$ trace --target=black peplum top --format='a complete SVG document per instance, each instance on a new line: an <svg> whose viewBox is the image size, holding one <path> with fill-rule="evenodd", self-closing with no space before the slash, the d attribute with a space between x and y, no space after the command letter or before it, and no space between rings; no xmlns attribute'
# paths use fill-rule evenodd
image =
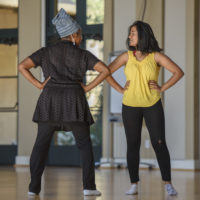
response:
<svg viewBox="0 0 200 200"><path fill-rule="evenodd" d="M39 97L33 117L33 121L38 123L42 122L56 124L60 126L64 124L67 129L66 131L70 131L70 126L73 124L86 123L90 125L94 123L83 88L81 87L80 82L83 82L84 77L87 70L93 70L94 65L100 60L93 55L93 54L86 50L80 48L69 41L63 40L58 42L58 43L48 47L44 47L35 52L28 57L35 63L35 67L40 66L42 69L45 79L47 79L50 75L51 79L47 83L44 88Z"/></svg>

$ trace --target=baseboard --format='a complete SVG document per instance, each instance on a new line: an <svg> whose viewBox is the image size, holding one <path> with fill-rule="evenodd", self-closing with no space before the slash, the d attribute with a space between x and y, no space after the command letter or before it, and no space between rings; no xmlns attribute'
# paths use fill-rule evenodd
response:
<svg viewBox="0 0 200 200"><path fill-rule="evenodd" d="M200 162L197 160L171 160L171 168L174 169L187 170L191 170L200 169ZM141 159L141 162L149 163L155 166L155 168L159 168L157 161L158 160L152 159Z"/></svg>
<svg viewBox="0 0 200 200"><path fill-rule="evenodd" d="M196 160L195 163L195 169L200 170L200 160Z"/></svg>
<svg viewBox="0 0 200 200"><path fill-rule="evenodd" d="M172 169L189 170L199 170L200 168L200 160L171 160L171 167ZM101 158L101 163L106 163L104 162L109 161L111 162L109 163L114 163L111 167L116 166L120 164L122 165L126 165L126 159L124 158L113 158L115 159L108 158L110 159L105 158ZM158 160L152 159L141 159L140 166L142 168L148 168L149 166L153 166L155 168L159 168L157 161ZM102 164L102 168L103 167L105 166Z"/></svg>
<svg viewBox="0 0 200 200"><path fill-rule="evenodd" d="M123 168L127 166L126 161L126 159L122 158L112 159L114 158L101 158L100 161L99 166L103 168L115 168L115 167L119 168Z"/></svg>
<svg viewBox="0 0 200 200"><path fill-rule="evenodd" d="M200 160L171 160L171 168L173 169L192 170L200 169ZM124 166L126 166L126 159L124 158L101 158L100 165L102 167L114 167L119 165ZM141 162L140 167L148 168L150 166L147 164L153 165L155 169L156 168L160 168L158 166L157 160L153 159L141 159ZM16 156L16 160L15 158L16 163L15 164L20 166L27 165L25 166L29 165L30 157L28 156Z"/></svg>
<svg viewBox="0 0 200 200"><path fill-rule="evenodd" d="M29 165L30 157L31 156L16 156L15 161L15 165L17 166L21 166L25 165L25 166Z"/></svg>

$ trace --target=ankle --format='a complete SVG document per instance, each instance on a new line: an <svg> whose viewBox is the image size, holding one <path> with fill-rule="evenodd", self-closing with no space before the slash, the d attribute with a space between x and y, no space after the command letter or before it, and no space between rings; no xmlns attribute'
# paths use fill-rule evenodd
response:
<svg viewBox="0 0 200 200"><path fill-rule="evenodd" d="M130 184L132 185L138 185L138 182L134 182L132 183Z"/></svg>
<svg viewBox="0 0 200 200"><path fill-rule="evenodd" d="M172 184L172 182L170 181L165 181L164 184Z"/></svg>

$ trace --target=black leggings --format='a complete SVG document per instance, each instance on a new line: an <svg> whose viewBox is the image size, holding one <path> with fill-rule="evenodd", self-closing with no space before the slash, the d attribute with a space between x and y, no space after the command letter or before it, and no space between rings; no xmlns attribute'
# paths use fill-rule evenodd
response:
<svg viewBox="0 0 200 200"><path fill-rule="evenodd" d="M61 130L62 128L55 125L51 125L42 123L38 125L38 132L37 136L32 152L30 160L30 164L31 180L29 187L29 191L33 192L38 194L40 192L41 188L41 177L43 173L45 167L45 163L47 158L49 148L51 140L53 135L56 130ZM74 126L72 127L72 131L76 141L76 143L80 151L81 161L83 170L83 174L82 178L83 182L83 188L92 190L96 189L95 181L94 164L94 160L91 140L90 137L90 130L89 126L85 124L80 124L82 125Z"/></svg>
<svg viewBox="0 0 200 200"><path fill-rule="evenodd" d="M162 104L160 99L157 103L150 107L132 107L123 105L122 110L122 114L125 131L127 142L127 161L128 167L131 183L135 183L135 182L139 181L139 170L140 154L141 136L142 122L144 117L150 136L151 142L155 152L161 172L162 178L165 181L171 181L171 174L170 157L166 143L165 136L165 122L163 109Z"/></svg>

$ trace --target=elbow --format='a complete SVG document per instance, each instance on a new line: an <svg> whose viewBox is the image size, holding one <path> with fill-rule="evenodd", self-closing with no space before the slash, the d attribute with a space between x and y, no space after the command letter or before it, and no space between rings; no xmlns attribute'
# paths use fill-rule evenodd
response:
<svg viewBox="0 0 200 200"><path fill-rule="evenodd" d="M107 76L110 76L112 74L110 68L107 68Z"/></svg>
<svg viewBox="0 0 200 200"><path fill-rule="evenodd" d="M184 73L181 69L181 73L180 71L179 75L181 79L184 75Z"/></svg>
<svg viewBox="0 0 200 200"><path fill-rule="evenodd" d="M23 71L24 67L21 63L18 65L18 71L21 72Z"/></svg>
<svg viewBox="0 0 200 200"><path fill-rule="evenodd" d="M173 73L174 76L178 78L178 80L182 78L184 76L184 72L180 69L181 70L177 70L177 71Z"/></svg>
<svg viewBox="0 0 200 200"><path fill-rule="evenodd" d="M181 77L183 77L185 75L183 71L182 72Z"/></svg>
<svg viewBox="0 0 200 200"><path fill-rule="evenodd" d="M106 67L104 70L104 75L105 73L106 77L110 75L111 75L110 69Z"/></svg>
<svg viewBox="0 0 200 200"><path fill-rule="evenodd" d="M21 62L18 66L18 71L23 74L26 70L27 70L26 65L22 64Z"/></svg>

